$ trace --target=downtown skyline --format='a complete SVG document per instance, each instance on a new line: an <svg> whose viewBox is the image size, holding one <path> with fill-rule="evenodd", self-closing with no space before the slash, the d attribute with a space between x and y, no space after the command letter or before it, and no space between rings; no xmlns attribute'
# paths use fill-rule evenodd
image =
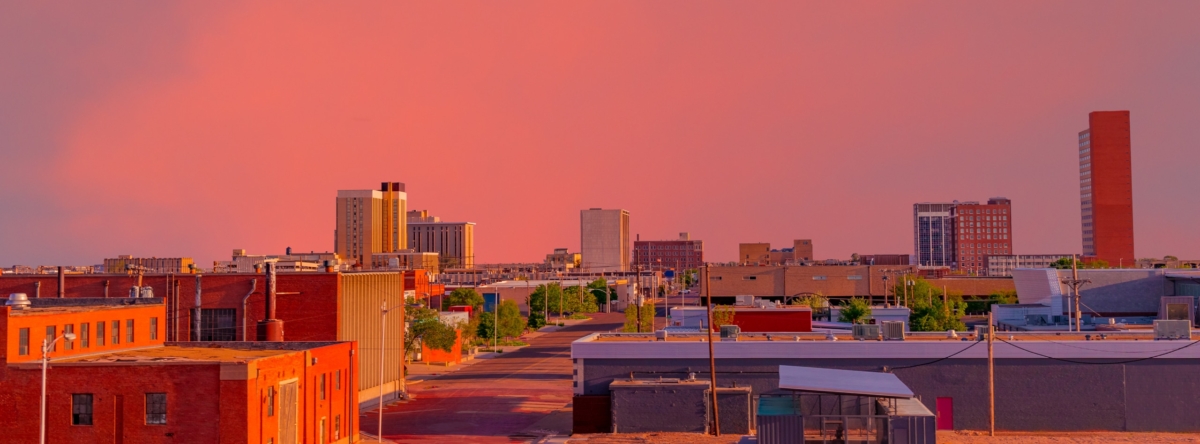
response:
<svg viewBox="0 0 1200 444"><path fill-rule="evenodd" d="M477 224L477 262L536 262L557 247L579 248L578 210L595 207L628 209L632 236L647 240L673 239L683 230L704 241L708 261L734 261L738 242L790 243L793 238L814 239L816 259L912 252L911 204L1005 195L1022 220L1014 229L1014 253L1081 252L1077 138L1091 111L1130 110L1136 256L1200 258L1200 234L1189 225L1200 216L1199 200L1184 184L1199 159L1200 86L1190 79L1200 68L1200 31L1189 25L1200 6L1169 3L1155 10L1113 3L1063 2L1025 12L1002 4L933 6L784 5L730 8L711 3L686 10L668 2L630 7L590 3L498 11L495 5L458 11L453 5L381 5L371 12L254 5L210 9L199 4L161 5L134 10L43 10L41 5L10 6L0 17L0 55L23 68L0 72L0 130L7 169L0 179L0 266L93 263L119 255L195 258L199 265L226 258L231 247L266 253L333 250L334 200L338 189L371 189L382 179L407 183L410 207Z"/></svg>

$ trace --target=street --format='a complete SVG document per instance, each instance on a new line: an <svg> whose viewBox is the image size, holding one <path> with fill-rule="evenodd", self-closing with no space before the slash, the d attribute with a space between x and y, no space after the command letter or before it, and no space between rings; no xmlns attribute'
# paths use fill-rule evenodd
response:
<svg viewBox="0 0 1200 444"><path fill-rule="evenodd" d="M562 410L571 403L572 389L571 342L590 333L620 328L624 321L623 313L595 313L590 321L538 335L529 340L529 346L489 359L484 359L447 374L431 378L408 386L414 400L388 406L384 413L383 438L403 443L494 443L527 442L549 434L569 434L571 425L570 410ZM369 412L361 423L362 430L372 434L377 428L377 412Z"/></svg>

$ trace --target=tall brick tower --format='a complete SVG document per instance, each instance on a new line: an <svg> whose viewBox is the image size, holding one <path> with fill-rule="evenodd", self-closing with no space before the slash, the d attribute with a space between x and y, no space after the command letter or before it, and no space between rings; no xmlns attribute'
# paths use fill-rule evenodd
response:
<svg viewBox="0 0 1200 444"><path fill-rule="evenodd" d="M1128 266L1135 264L1134 247L1131 160L1130 111L1097 111L1089 114L1089 128L1079 133L1078 138L1081 204L1081 228L1084 255L1107 261L1111 267Z"/></svg>

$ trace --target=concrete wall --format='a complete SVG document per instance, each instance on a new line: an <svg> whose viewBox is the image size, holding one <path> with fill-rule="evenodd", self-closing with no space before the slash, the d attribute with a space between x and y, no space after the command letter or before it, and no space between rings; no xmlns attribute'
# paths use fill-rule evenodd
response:
<svg viewBox="0 0 1200 444"><path fill-rule="evenodd" d="M998 429L1049 431L1092 430L1200 432L1200 417L1192 413L1200 409L1200 379L1195 376L1199 359L1159 359L1126 364L1089 365L1039 359L998 359L996 363L996 423ZM982 430L987 428L987 365L984 359L952 359L930 364L930 359L717 359L718 387L752 387L754 396L778 388L778 365L808 366L879 372L884 366L929 365L893 371L914 391L930 411L935 411L937 397L953 397L956 429ZM707 378L708 361L704 359L582 359L584 395L607 394L610 381L628 378L631 371L639 378L655 377L652 372L664 372L664 377L685 377L688 372L696 372L698 378Z"/></svg>

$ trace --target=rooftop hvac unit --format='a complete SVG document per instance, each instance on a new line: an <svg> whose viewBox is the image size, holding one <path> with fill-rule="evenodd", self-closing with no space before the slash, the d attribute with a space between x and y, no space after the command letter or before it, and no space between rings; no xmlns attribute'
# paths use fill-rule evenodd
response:
<svg viewBox="0 0 1200 444"><path fill-rule="evenodd" d="M882 334L884 340L905 340L905 326L903 321L883 321L881 326Z"/></svg>
<svg viewBox="0 0 1200 444"><path fill-rule="evenodd" d="M1191 321L1187 320L1154 320L1154 336L1155 340L1169 340L1178 339L1191 340Z"/></svg>
<svg viewBox="0 0 1200 444"><path fill-rule="evenodd" d="M135 298L139 297L140 289L140 287L135 286L131 286L129 294L129 298Z"/></svg>
<svg viewBox="0 0 1200 444"><path fill-rule="evenodd" d="M740 306L753 306L755 298L753 295L736 295L735 305Z"/></svg>
<svg viewBox="0 0 1200 444"><path fill-rule="evenodd" d="M152 287L148 286L145 286L140 288L140 297L143 298L153 298L154 296Z"/></svg>
<svg viewBox="0 0 1200 444"><path fill-rule="evenodd" d="M720 336L722 340L737 340L740 332L740 328L736 325L721 325L720 328Z"/></svg>
<svg viewBox="0 0 1200 444"><path fill-rule="evenodd" d="M854 324L852 330L853 338L857 340L867 340L865 339L876 340L880 338L880 326L876 324Z"/></svg>
<svg viewBox="0 0 1200 444"><path fill-rule="evenodd" d="M981 341L985 340L988 333L988 325L975 325L975 336L977 341Z"/></svg>
<svg viewBox="0 0 1200 444"><path fill-rule="evenodd" d="M666 341L668 337L668 332L665 330L658 330L655 332L656 340L661 341Z"/></svg>

